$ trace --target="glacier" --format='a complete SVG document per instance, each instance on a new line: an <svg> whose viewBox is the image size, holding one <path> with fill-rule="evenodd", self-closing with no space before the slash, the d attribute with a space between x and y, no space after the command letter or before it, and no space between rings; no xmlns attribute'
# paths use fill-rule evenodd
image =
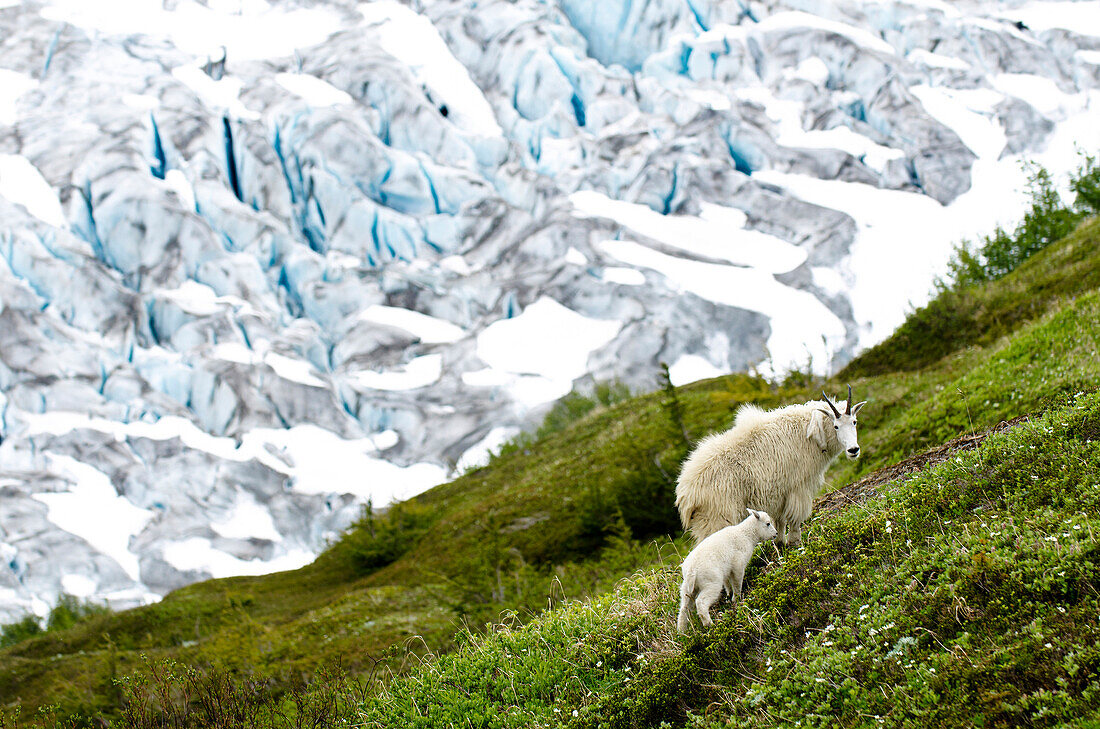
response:
<svg viewBox="0 0 1100 729"><path fill-rule="evenodd" d="M1015 220L1024 200L1024 159L1042 163L1060 179L1077 164L1076 148L1100 148L1100 2L1055 0L675 0L584 2L577 0L336 0L322 4L274 0L28 0L0 7L0 622L45 612L62 592L121 608L146 603L195 580L301 567L341 533L368 501L381 508L477 466L571 390L609 379L652 390L662 361L676 385L741 369L779 376L793 366L824 374L889 334L912 306L923 304L956 243Z"/></svg>

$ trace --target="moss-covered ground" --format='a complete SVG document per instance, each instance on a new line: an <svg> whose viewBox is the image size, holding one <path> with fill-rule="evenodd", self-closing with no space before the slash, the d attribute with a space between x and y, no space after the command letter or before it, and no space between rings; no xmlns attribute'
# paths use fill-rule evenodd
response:
<svg viewBox="0 0 1100 729"><path fill-rule="evenodd" d="M783 724L1011 725L1079 720L1096 713L1096 522L1100 306L1100 221L1092 220L997 281L943 295L828 383L793 377L779 384L741 374L651 393L598 409L561 430L521 444L482 468L428 492L403 507L364 520L311 565L295 572L197 583L145 608L93 617L0 650L0 709L22 708L22 722L40 705L57 705L40 721L138 720L176 711L179 726L201 726L182 668L166 680L167 661L200 668L203 680L256 688L225 700L263 705L267 723L292 726L322 701L329 716L376 726L660 725ZM805 549L758 557L743 604L725 612L712 632L679 637L671 632L678 551L683 551L672 496L678 465L696 439L729 425L738 404L752 401L767 407L813 398L822 387L838 394L848 381L867 404L859 421L864 457L829 470L828 489L843 489L886 465L1023 414L1033 417L953 459L890 479L844 508L820 510L810 523ZM354 681L335 679L335 665Z"/></svg>

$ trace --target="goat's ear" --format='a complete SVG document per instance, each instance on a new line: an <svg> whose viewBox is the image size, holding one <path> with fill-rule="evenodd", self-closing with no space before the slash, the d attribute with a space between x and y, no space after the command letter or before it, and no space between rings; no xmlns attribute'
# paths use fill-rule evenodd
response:
<svg viewBox="0 0 1100 729"><path fill-rule="evenodd" d="M810 413L809 421L806 428L806 437L812 441L823 450L827 447L826 432L826 428L833 420L833 416L821 409L816 409Z"/></svg>
<svg viewBox="0 0 1100 729"><path fill-rule="evenodd" d="M852 409L851 414L853 417L857 415L860 409L865 405L867 401L862 401L853 406Z"/></svg>
<svg viewBox="0 0 1100 729"><path fill-rule="evenodd" d="M759 519L759 513L755 511L752 509L746 508L746 510L750 516L752 516L758 519Z"/></svg>

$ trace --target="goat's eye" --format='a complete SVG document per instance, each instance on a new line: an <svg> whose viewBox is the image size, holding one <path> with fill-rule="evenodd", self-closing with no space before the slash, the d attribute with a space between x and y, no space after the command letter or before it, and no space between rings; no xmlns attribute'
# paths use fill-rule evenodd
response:
<svg viewBox="0 0 1100 729"><path fill-rule="evenodd" d="M834 425L834 429L839 430L839 426L838 425Z"/></svg>

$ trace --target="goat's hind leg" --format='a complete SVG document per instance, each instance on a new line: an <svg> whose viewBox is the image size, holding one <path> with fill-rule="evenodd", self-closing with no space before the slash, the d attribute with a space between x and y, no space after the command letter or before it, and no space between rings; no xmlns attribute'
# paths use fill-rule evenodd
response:
<svg viewBox="0 0 1100 729"><path fill-rule="evenodd" d="M690 614L691 610L695 605L695 601L690 592L685 591L681 593L681 601L677 624L678 633L685 633L690 625Z"/></svg>
<svg viewBox="0 0 1100 729"><path fill-rule="evenodd" d="M721 594L722 588L722 583L713 583L703 587L696 596L695 601L696 609L700 619L704 626L709 627L713 624L710 615L710 609L718 600Z"/></svg>

